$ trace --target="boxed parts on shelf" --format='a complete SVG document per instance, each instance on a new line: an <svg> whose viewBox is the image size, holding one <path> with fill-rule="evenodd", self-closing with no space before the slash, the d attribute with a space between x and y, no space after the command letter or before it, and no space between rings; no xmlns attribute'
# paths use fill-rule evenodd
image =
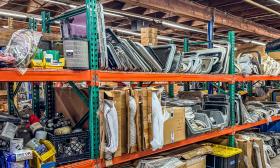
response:
<svg viewBox="0 0 280 168"><path fill-rule="evenodd" d="M126 93L127 89L119 89L117 90L100 90L100 101L106 109L100 114L105 116L101 116L101 130L104 129L104 131L111 131L102 135L101 133L101 138L103 139L105 138L105 134L109 134L108 133L112 135L111 140L117 140L117 144L110 144L115 146L108 147L108 150L116 154L113 156L120 156L125 153L127 153L127 114L126 97ZM106 117L115 117L117 120L115 124L109 122L114 122L110 120L112 119ZM99 156L103 157L102 154L107 148L105 147L101 147L101 155ZM105 148L104 151L102 151L102 148ZM111 111L113 107L114 111ZM103 122L106 125L102 125ZM108 111L105 110L108 109ZM114 127L117 126L117 128Z"/></svg>
<svg viewBox="0 0 280 168"><path fill-rule="evenodd" d="M169 117L168 118L164 123L164 144L168 144L180 141L186 139L185 131L186 127L185 122L185 109L182 107L163 107L163 111L167 113Z"/></svg>

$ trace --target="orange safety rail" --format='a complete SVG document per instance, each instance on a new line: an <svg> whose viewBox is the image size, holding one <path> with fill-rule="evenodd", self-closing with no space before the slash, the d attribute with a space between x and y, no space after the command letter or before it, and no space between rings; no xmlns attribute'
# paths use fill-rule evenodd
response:
<svg viewBox="0 0 280 168"><path fill-rule="evenodd" d="M58 167L60 168L93 168L95 166L96 162L95 160L87 160L83 161L77 162L74 163L61 166Z"/></svg>
<svg viewBox="0 0 280 168"><path fill-rule="evenodd" d="M241 125L236 125L234 128L234 132L242 131L243 130L254 127L259 126L270 122L266 119L262 119L264 120L261 120L257 122L253 123L249 123ZM272 122L277 121L279 121L280 120L280 116L273 116L271 117L272 121Z"/></svg>
<svg viewBox="0 0 280 168"><path fill-rule="evenodd" d="M151 73L145 72L129 72L109 71L99 71L97 72L98 76L98 80L102 82L122 82L126 81L127 82L131 81L138 82L142 81L143 82L149 81L168 82L195 81L213 81L228 82L232 82L233 77L232 75L224 74L217 74L213 75L209 74L195 74L165 73L155 73L149 72Z"/></svg>
<svg viewBox="0 0 280 168"><path fill-rule="evenodd" d="M241 75L234 75L234 81L240 82L245 81L259 81L272 80L270 81L275 80L280 80L280 76L276 76L264 75L245 75L247 76Z"/></svg>
<svg viewBox="0 0 280 168"><path fill-rule="evenodd" d="M229 127L222 130L219 130L206 133L192 137L186 139L175 143L166 145L161 149L153 151L151 149L135 153L130 154L126 154L122 156L114 158L112 161L112 162L114 165L126 162L144 157L162 152L174 149L181 147L198 142L210 139L224 135L225 135L229 134L233 132L233 128Z"/></svg>
<svg viewBox="0 0 280 168"><path fill-rule="evenodd" d="M244 130L250 128L268 123L269 122L265 119L254 123L249 123L241 125L237 125L233 127L229 127L222 130L213 131L209 132L196 136L188 138L182 141L171 144L166 145L161 149L155 151L149 150L147 150L131 154L127 154L119 157L114 158L112 162L114 165L122 163L141 158L155 154L166 151L185 146L191 144L195 143L214 138L224 135L232 134L236 132ZM280 120L280 116L273 116L271 121L276 121Z"/></svg>
<svg viewBox="0 0 280 168"><path fill-rule="evenodd" d="M111 161L109 163L110 166L119 164L138 159L148 156L167 151L185 146L195 143L207 140L221 136L226 135L233 134L236 132L268 123L269 122L265 119L254 123L249 123L241 125L237 125L233 127L228 127L221 130L218 130L209 132L192 137L186 139L175 143L166 145L161 149L156 150L154 151L151 149L143 151L130 154L126 154L115 158ZM75 163L67 165L61 166L59 167L62 168L85 168L92 167L97 165L100 167L105 167L106 163L102 160L98 159L99 160L89 160ZM273 116L272 118L272 122L280 120L280 116Z"/></svg>
<svg viewBox="0 0 280 168"><path fill-rule="evenodd" d="M93 75L94 71L88 70L69 70L63 69L59 70L45 69L28 69L26 73L22 75L14 68L7 68L3 69L0 69L0 82L6 82L13 81L17 82L21 81L25 82L30 81L92 81L93 79Z"/></svg>

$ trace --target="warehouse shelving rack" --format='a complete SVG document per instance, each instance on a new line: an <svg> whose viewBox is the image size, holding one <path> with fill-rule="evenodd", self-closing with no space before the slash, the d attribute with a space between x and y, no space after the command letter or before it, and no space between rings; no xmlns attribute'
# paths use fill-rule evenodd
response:
<svg viewBox="0 0 280 168"><path fill-rule="evenodd" d="M8 92L9 102L9 110L12 115L15 109L13 98L20 86L21 82L35 82L33 90L33 96L39 93L38 86L35 86L36 82L46 82L47 104L49 106L46 111L52 115L54 103L53 98L53 82L60 81L65 81L69 83L84 102L89 107L89 111L88 115L84 116L83 120L89 119L89 123L91 155L90 165L100 163L105 166L107 165L118 164L158 153L182 147L194 143L224 135L230 135L229 144L230 146L234 146L234 136L235 132L268 123L268 120L262 120L255 123L250 123L242 125L234 125L235 117L234 106L235 82L249 82L263 80L280 80L280 76L256 75L249 76L235 75L234 70L234 32L229 32L228 40L231 44L230 63L230 73L213 75L209 74L190 74L168 73L157 73L104 71L98 69L98 37L96 23L96 16L95 11L97 0L86 0L86 5L67 12L55 18L51 18L49 13L45 12L42 12L42 32L46 33L50 32L50 25L55 21L86 12L87 22L87 34L89 46L89 55L90 69L82 71L66 70L44 70L30 69L23 75L19 74L15 68L0 69L0 82L9 82ZM109 81L114 82L132 81L137 82L148 82L152 81L165 82L224 82L229 84L229 91L231 107L230 111L231 115L231 125L223 130L219 130L188 138L182 141L166 145L161 149L153 151L151 150L147 150L131 154L126 154L122 156L114 158L111 163L106 163L99 159L99 121L97 116L97 112L99 105L99 93L98 82L107 82ZM74 82L87 82L89 91L89 99L75 86ZM84 167L88 163L85 161L76 163L71 165L62 167ZM188 52L188 39L184 38L184 51ZM32 29L37 30L36 24L31 19L30 24ZM276 121L280 120L279 116L272 117L272 121ZM209 23L209 30L213 30L213 23ZM33 106L37 104L38 105L39 100L34 100ZM13 82L18 82L17 86L15 89ZM213 40L211 36L207 36L209 41Z"/></svg>

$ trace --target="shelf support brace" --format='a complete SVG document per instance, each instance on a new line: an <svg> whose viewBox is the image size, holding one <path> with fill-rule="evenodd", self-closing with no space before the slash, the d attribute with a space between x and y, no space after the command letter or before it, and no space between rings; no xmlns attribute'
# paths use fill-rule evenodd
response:
<svg viewBox="0 0 280 168"><path fill-rule="evenodd" d="M214 18L213 18L209 21L208 22L207 37L208 44L208 48L213 48L213 44L212 42L214 38ZM208 95L209 94L213 94L213 85L211 83L213 82L207 82Z"/></svg>
<svg viewBox="0 0 280 168"><path fill-rule="evenodd" d="M183 49L184 52L189 52L189 41L187 37L184 37L184 49L183 47L184 51ZM183 90L185 91L189 91L190 89L190 82L184 82L183 85Z"/></svg>
<svg viewBox="0 0 280 168"><path fill-rule="evenodd" d="M234 75L235 73L234 59L235 57L235 32L233 31L229 31L228 34L228 40L231 46L230 53L229 71L229 74ZM229 88L230 104L230 125L233 126L234 126L236 121L235 118L235 83L233 82L229 84ZM229 146L233 147L235 146L235 142L234 135L230 135L229 138Z"/></svg>
<svg viewBox="0 0 280 168"><path fill-rule="evenodd" d="M53 85L53 82L48 81L47 83L46 81L45 88L45 104L46 108L45 110L47 118L50 119L54 117L55 113L55 95L54 95L55 93Z"/></svg>
<svg viewBox="0 0 280 168"><path fill-rule="evenodd" d="M14 103L14 89L13 91L14 86L14 82L8 82L8 90L7 88L8 94L8 105L9 113L10 115L14 115L14 111L15 111L13 103Z"/></svg>
<svg viewBox="0 0 280 168"><path fill-rule="evenodd" d="M41 12L42 24L42 32L45 33L50 33L51 32L49 23L50 17L50 12L43 11Z"/></svg>
<svg viewBox="0 0 280 168"><path fill-rule="evenodd" d="M97 22L96 9L99 4L98 5L96 0L86 0L86 17L87 23L86 21L87 27L86 25L87 31L87 37L89 45L89 61L90 69L93 70L98 70L98 41ZM98 86L89 86L89 125L90 139L91 159L95 159L99 157L99 146L100 142L99 127L98 110L99 106L99 90ZM93 77L95 84L97 79L97 78L95 73Z"/></svg>
<svg viewBox="0 0 280 168"><path fill-rule="evenodd" d="M33 111L36 116L40 118L41 117L40 104L40 83L38 82L33 82L32 85L32 105Z"/></svg>
<svg viewBox="0 0 280 168"><path fill-rule="evenodd" d="M168 93L170 98L173 98L174 96L174 83L173 82L169 82L168 85ZM171 39L169 43L171 44L174 44L174 41L172 40Z"/></svg>

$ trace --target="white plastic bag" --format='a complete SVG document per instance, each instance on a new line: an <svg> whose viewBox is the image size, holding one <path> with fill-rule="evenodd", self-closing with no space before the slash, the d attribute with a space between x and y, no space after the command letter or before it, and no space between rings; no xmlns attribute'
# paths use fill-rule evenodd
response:
<svg viewBox="0 0 280 168"><path fill-rule="evenodd" d="M152 117L153 135L153 139L150 144L151 144L153 150L160 149L164 144L164 123L167 118L169 118L165 115L168 114L165 112L163 113L161 104L156 92L153 92L152 95Z"/></svg>
<svg viewBox="0 0 280 168"><path fill-rule="evenodd" d="M117 112L115 107L113 101L109 100L103 100L105 101L104 108L105 127L105 136L107 140L105 150L105 152L109 152L112 153L116 152L118 147L118 121Z"/></svg>

